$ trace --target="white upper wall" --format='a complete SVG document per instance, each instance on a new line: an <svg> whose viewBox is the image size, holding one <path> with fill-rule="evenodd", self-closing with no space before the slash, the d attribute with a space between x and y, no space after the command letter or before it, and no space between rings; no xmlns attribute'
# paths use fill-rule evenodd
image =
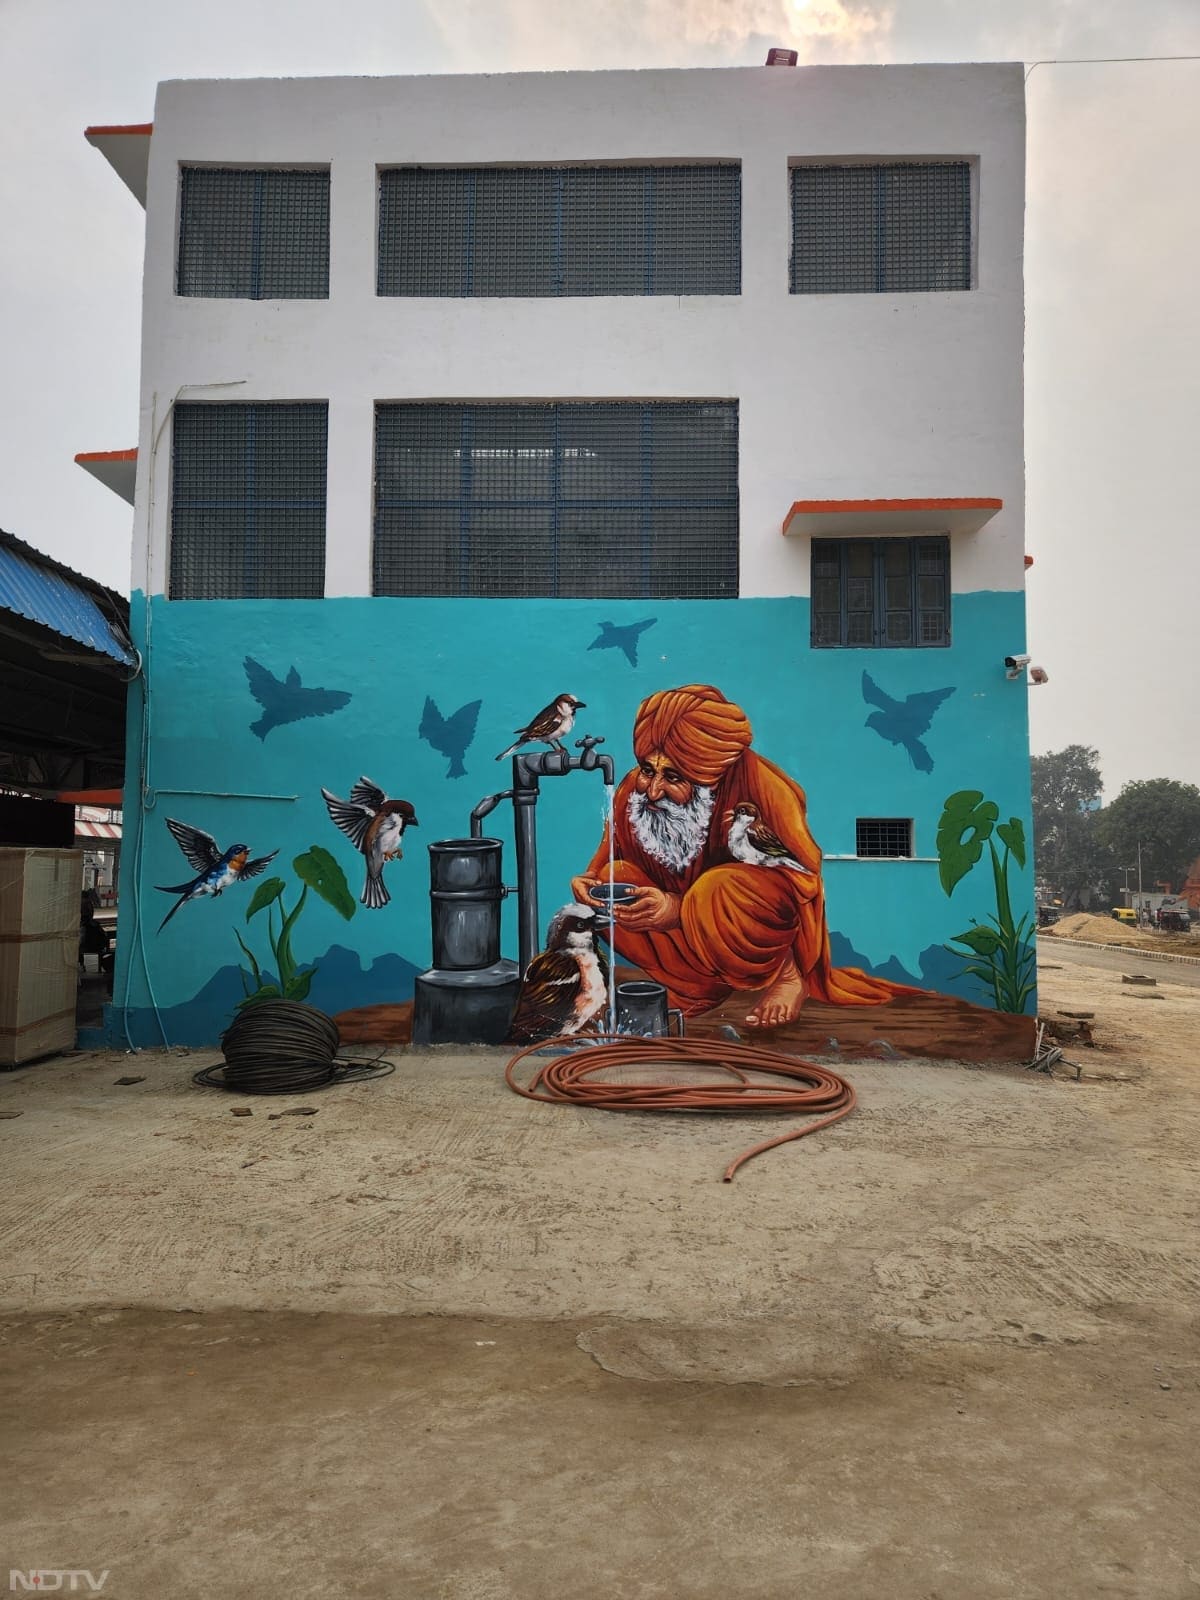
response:
<svg viewBox="0 0 1200 1600"><path fill-rule="evenodd" d="M169 503L169 410L174 399L328 399L327 595L369 594L374 402L387 399L735 398L740 402L741 594L770 596L809 593L809 543L779 532L793 500L999 496L1005 507L980 533L954 537L952 571L954 590L1022 588L1024 489L1022 429L1024 106L1022 66L1003 64L778 68L162 83L156 103L148 184L135 587L163 591ZM672 160L739 159L742 165L742 291L740 296L487 299L378 298L375 292L377 167L390 165ZM970 158L976 165L976 287L965 292L791 296L789 162L801 158ZM328 301L208 300L174 295L179 166L184 163L327 165L331 168L330 292Z"/></svg>

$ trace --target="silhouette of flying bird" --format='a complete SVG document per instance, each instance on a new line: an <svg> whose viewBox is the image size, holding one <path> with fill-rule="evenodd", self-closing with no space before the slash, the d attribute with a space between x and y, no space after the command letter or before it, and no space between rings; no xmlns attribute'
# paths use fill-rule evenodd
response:
<svg viewBox="0 0 1200 1600"><path fill-rule="evenodd" d="M864 670L862 681L862 694L866 702L879 708L866 719L865 726L871 728L888 742L903 746L916 770L928 773L933 771L933 761L921 737L929 730L933 716L943 701L955 692L953 687L908 695L902 702L885 693Z"/></svg>
<svg viewBox="0 0 1200 1600"><path fill-rule="evenodd" d="M322 787L321 792L332 820L363 855L366 863L366 878L360 902L369 909L380 908L389 902L391 897L383 882L383 869L387 862L402 857L401 842L406 826L419 826L414 809L408 801L387 798L381 789L364 776L351 788L349 800L343 801Z"/></svg>
<svg viewBox="0 0 1200 1600"><path fill-rule="evenodd" d="M433 699L427 695L418 730L419 736L450 761L446 777L457 778L466 774L463 757L474 739L478 715L482 702L478 700L465 704L449 717L443 717Z"/></svg>
<svg viewBox="0 0 1200 1600"><path fill-rule="evenodd" d="M327 715L347 705L353 696L349 692L302 686L297 669L293 664L284 680L280 680L253 658L245 657L244 664L251 694L263 709L263 715L249 727L262 741L273 728L307 718Z"/></svg>
<svg viewBox="0 0 1200 1600"><path fill-rule="evenodd" d="M154 886L161 891L180 897L167 913L159 927L159 933L183 905L194 899L204 896L218 897L231 884L257 876L276 857L277 851L253 860L249 859L249 846L238 842L222 853L213 837L205 831L167 817L165 823L196 875L191 881L174 886Z"/></svg>
<svg viewBox="0 0 1200 1600"><path fill-rule="evenodd" d="M563 738L573 729L576 710L585 707L586 703L567 693L563 693L541 710L527 726L516 730L517 739L494 759L501 760L515 753L522 745L533 742L543 742L564 752Z"/></svg>
<svg viewBox="0 0 1200 1600"><path fill-rule="evenodd" d="M639 664L637 654L640 635L656 623L655 617L631 624L618 626L610 621L601 621L598 625L601 632L588 649L619 649L624 652L630 665L635 667Z"/></svg>
<svg viewBox="0 0 1200 1600"><path fill-rule="evenodd" d="M525 974L509 1036L511 1042L522 1043L585 1031L601 1017L607 1000L607 965L595 944L596 910L574 902L562 908L549 923L546 949L532 960Z"/></svg>
<svg viewBox="0 0 1200 1600"><path fill-rule="evenodd" d="M736 861L771 868L784 867L806 875L812 875L809 869L801 864L777 835L761 819L757 806L749 802L742 802L725 815L725 821L730 823L727 842L730 853Z"/></svg>

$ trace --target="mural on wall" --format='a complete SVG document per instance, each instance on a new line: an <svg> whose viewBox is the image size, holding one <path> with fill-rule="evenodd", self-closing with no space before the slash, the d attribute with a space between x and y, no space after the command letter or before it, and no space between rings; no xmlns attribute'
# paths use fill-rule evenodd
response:
<svg viewBox="0 0 1200 1600"><path fill-rule="evenodd" d="M211 834L188 824L167 817L166 824L196 876L187 882L172 886L155 885L160 892L180 896L168 911L157 931L161 932L183 905L202 897L218 897L232 884L255 877L274 859L278 851L251 860L248 846L238 842L222 852Z"/></svg>
<svg viewBox="0 0 1200 1600"><path fill-rule="evenodd" d="M635 623L619 625L607 620L599 623L600 632L595 640L588 646L588 650L607 649L618 649L622 651L631 667L638 667L638 646L641 634L656 624L658 618L650 618Z"/></svg>
<svg viewBox="0 0 1200 1600"><path fill-rule="evenodd" d="M510 757L528 743L544 743L565 752L563 741L573 729L576 711L585 707L586 703L566 692L557 696L523 727L515 730L517 736L514 742L496 756L497 761Z"/></svg>
<svg viewBox="0 0 1200 1600"><path fill-rule="evenodd" d="M689 1034L761 1033L784 1049L919 1053L1017 1059L1034 1002L1030 928L1025 702L996 666L1020 633L1021 595L962 595L952 657L910 650L879 654L810 651L808 602L798 599L678 604L619 602L557 601L553 610L470 601L354 600L219 603L203 608L161 606L154 623L152 759L158 792L213 792L203 814L213 834L190 829L189 881L165 884L179 839L160 832L152 811L130 813L122 893L129 930L113 1014L113 1039L212 1043L250 995L302 994L361 1038L402 1041L416 1025L423 988L434 988L467 1041L486 1010L491 1041L537 1032L537 952L569 957L566 983L538 1001L548 1030L661 1032L669 1008L685 1009ZM402 838L418 815L435 849L488 833L496 850L471 912L491 931L467 986L441 983L461 963L439 960L429 908L452 921L465 913L459 881L433 882L423 847L414 858ZM856 859L855 816L911 817L917 859ZM257 874L244 895L225 896L226 914L192 913L184 942L164 930L181 905L233 883L248 870ZM474 809L461 778L504 745L492 790ZM334 661L353 664L343 682L395 681L382 701L328 687ZM613 967L607 1004L574 958L589 943ZM394 790L357 776L362 752L391 748ZM496 619L524 644L494 677ZM546 922L567 901L593 915L587 931ZM201 691L211 701L213 735L200 739L189 713ZM726 663L720 688L702 682L717 637ZM262 670L259 720L251 727L247 684ZM574 682L588 693L547 697L546 681ZM610 913L607 856L611 845L616 886ZM162 938L139 944L139 917ZM548 700L512 737L498 735ZM321 791L312 772L343 779ZM346 919L360 901L373 915Z"/></svg>
<svg viewBox="0 0 1200 1600"><path fill-rule="evenodd" d="M651 694L638 708L632 736L637 766L617 785L613 816L589 864L571 885L577 899L585 903L610 874L625 889L612 908L614 946L620 957L666 987L672 1003L690 1018L709 1011L735 993L761 992L745 1021L751 1027L772 1028L795 1021L808 997L850 1007L880 1004L909 988L832 964L821 873L821 852L808 828L806 793L796 781L752 748L752 729L745 711L712 685L694 684Z"/></svg>
<svg viewBox="0 0 1200 1600"><path fill-rule="evenodd" d="M474 739L482 700L474 700L462 706L450 716L444 717L432 697L426 696L417 735L435 750L449 759L446 778L459 778L466 774L464 757Z"/></svg>
<svg viewBox="0 0 1200 1600"><path fill-rule="evenodd" d="M342 800L322 787L321 793L333 822L364 856L366 876L360 902L369 909L378 909L387 904L391 897L383 881L384 866L389 862L403 857L401 843L406 827L419 825L413 806L407 800L387 798L383 790L363 775L351 790L348 800Z"/></svg>
<svg viewBox="0 0 1200 1600"><path fill-rule="evenodd" d="M915 769L926 773L933 772L933 760L921 737L929 731L934 715L943 702L956 691L953 686L927 692L910 694L902 701L887 695L864 670L862 677L862 695L865 702L879 708L866 719L865 726L872 729L888 742L903 747Z"/></svg>
<svg viewBox="0 0 1200 1600"><path fill-rule="evenodd" d="M271 963L260 962L235 928L237 944L250 963L250 973L241 972L244 997L237 1010L267 999L306 1000L319 965L316 961L305 965L297 962L293 952L293 932L308 900L310 889L349 922L358 909L339 863L326 850L316 844L293 860L293 868L303 887L290 911L284 897L288 886L280 876L267 879L256 889L244 917L247 925L265 908ZM280 922L278 932L275 927L276 913Z"/></svg>
<svg viewBox="0 0 1200 1600"><path fill-rule="evenodd" d="M979 791L964 789L947 797L937 833L940 881L947 897L981 859L985 843L989 851L997 912L987 918L990 926L973 921L967 930L952 937L951 952L955 943L966 948L964 971L982 980L991 989L996 1010L1021 1015L1036 989L1036 949L1030 936L1032 919L1027 912L1014 922L1009 876L1010 859L1023 871L1026 864L1026 840L1021 820L1012 816L1007 823L999 822L999 808ZM993 833L1005 848L1002 858L996 850Z"/></svg>
<svg viewBox="0 0 1200 1600"><path fill-rule="evenodd" d="M263 715L250 725L250 731L263 741L272 729L300 720L329 715L351 703L352 695L346 691L303 687L297 667L290 667L286 679L280 680L254 659L247 656L243 664L252 696L263 709Z"/></svg>
<svg viewBox="0 0 1200 1600"><path fill-rule="evenodd" d="M604 1030L608 1000L608 963L595 941L602 918L593 906L573 903L563 907L549 924L545 949L535 957L524 975L509 1036L514 1044Z"/></svg>

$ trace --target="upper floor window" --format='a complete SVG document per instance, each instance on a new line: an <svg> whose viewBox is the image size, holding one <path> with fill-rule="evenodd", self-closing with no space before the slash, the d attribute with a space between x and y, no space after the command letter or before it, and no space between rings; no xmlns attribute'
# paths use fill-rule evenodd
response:
<svg viewBox="0 0 1200 1600"><path fill-rule="evenodd" d="M949 539L943 537L836 540L813 540L812 554L811 644L815 647L897 648L943 646L950 644Z"/></svg>
<svg viewBox="0 0 1200 1600"><path fill-rule="evenodd" d="M379 193L378 292L381 296L492 297L735 295L740 292L740 165L400 167L381 170Z"/></svg>
<svg viewBox="0 0 1200 1600"><path fill-rule="evenodd" d="M329 288L329 170L186 167L182 168L177 287L178 295L254 299L328 298Z"/></svg>
<svg viewBox="0 0 1200 1600"><path fill-rule="evenodd" d="M795 165L791 170L792 204L791 292L797 294L885 293L966 290L971 288L971 169L968 161L898 162L867 165Z"/></svg>
<svg viewBox="0 0 1200 1600"><path fill-rule="evenodd" d="M738 413L735 401L506 404L387 404L376 407L374 593L390 595L502 597L735 598L738 585Z"/></svg>
<svg viewBox="0 0 1200 1600"><path fill-rule="evenodd" d="M871 858L911 858L913 854L913 824L910 818L876 818L856 818L856 856Z"/></svg>
<svg viewBox="0 0 1200 1600"><path fill-rule="evenodd" d="M170 547L168 592L170 599L319 598L324 592L327 430L327 406L323 403L180 403L174 407Z"/></svg>

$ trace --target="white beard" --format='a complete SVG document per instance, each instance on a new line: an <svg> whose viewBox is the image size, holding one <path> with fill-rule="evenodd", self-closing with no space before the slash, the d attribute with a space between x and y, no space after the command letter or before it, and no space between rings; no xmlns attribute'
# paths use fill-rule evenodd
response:
<svg viewBox="0 0 1200 1600"><path fill-rule="evenodd" d="M696 785L688 802L680 804L665 798L651 807L645 795L634 789L628 799L628 817L635 838L646 853L676 873L681 873L697 858L706 843L715 800L714 789Z"/></svg>

